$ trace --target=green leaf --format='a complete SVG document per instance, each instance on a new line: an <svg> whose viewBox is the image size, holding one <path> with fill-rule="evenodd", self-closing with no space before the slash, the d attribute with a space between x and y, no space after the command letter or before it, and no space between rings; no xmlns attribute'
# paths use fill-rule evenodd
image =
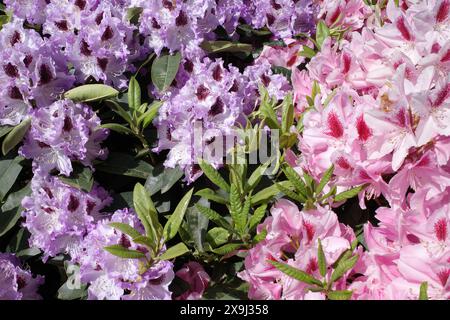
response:
<svg viewBox="0 0 450 320"><path fill-rule="evenodd" d="M24 197L30 195L31 193L30 183L29 182L26 186L20 189L19 190L9 194L6 200L1 207L1 212L4 212L20 207L22 201Z"/></svg>
<svg viewBox="0 0 450 320"><path fill-rule="evenodd" d="M122 125L115 123L110 123L106 124L103 124L99 127L109 129L116 132L124 134L133 134L133 131L126 127Z"/></svg>
<svg viewBox="0 0 450 320"><path fill-rule="evenodd" d="M63 176L59 176L59 179L66 184L76 188L87 192L91 191L94 183L94 179L90 168L79 165L75 166L74 165L74 169L70 177Z"/></svg>
<svg viewBox="0 0 450 320"><path fill-rule="evenodd" d="M216 193L215 191L209 188L205 188L205 189L200 190L195 193L196 196L199 196L208 200L216 202L221 204L225 204L225 205L229 203L228 199L225 198Z"/></svg>
<svg viewBox="0 0 450 320"><path fill-rule="evenodd" d="M248 44L235 42L225 41L205 41L199 46L204 50L209 53L216 53L231 52L233 53L238 52L242 52L248 55L252 52L253 48L252 49L252 45Z"/></svg>
<svg viewBox="0 0 450 320"><path fill-rule="evenodd" d="M219 187L227 192L230 192L230 186L219 173L217 170L205 161L201 159L199 159L199 165L203 172L208 178L208 179Z"/></svg>
<svg viewBox="0 0 450 320"><path fill-rule="evenodd" d="M20 143L27 132L31 125L31 118L26 118L28 119L24 120L10 131L8 133L4 139L2 145L2 151L3 155L5 155L11 151L16 145Z"/></svg>
<svg viewBox="0 0 450 320"><path fill-rule="evenodd" d="M325 256L320 239L318 239L318 260L319 270L322 277L325 277L327 267L326 262Z"/></svg>
<svg viewBox="0 0 450 320"><path fill-rule="evenodd" d="M8 159L0 160L0 201L2 201L15 182L23 168L19 163L24 159L19 156L12 159Z"/></svg>
<svg viewBox="0 0 450 320"><path fill-rule="evenodd" d="M115 89L107 85L101 84L87 84L72 89L68 91L64 94L64 97L71 100L75 102L91 102L103 100L111 98L117 96L119 92Z"/></svg>
<svg viewBox="0 0 450 320"><path fill-rule="evenodd" d="M176 54L172 55L167 54L163 54L155 59L152 65L151 72L151 78L153 83L160 92L165 91L172 83L178 71L181 59L181 55L178 51Z"/></svg>
<svg viewBox="0 0 450 320"><path fill-rule="evenodd" d="M278 186L274 184L260 191L252 197L252 201L253 205L257 205L263 203L265 203L269 201L278 194L280 193ZM278 185L282 185L282 187L287 188L293 188L292 182L288 181L283 181L278 183Z"/></svg>
<svg viewBox="0 0 450 320"><path fill-rule="evenodd" d="M285 98L283 101L282 106L282 132L289 132L291 126L293 125L294 121L294 106L292 98L292 94L289 93Z"/></svg>
<svg viewBox="0 0 450 320"><path fill-rule="evenodd" d="M289 166L285 166L282 170L288 179L296 189L298 192L300 197L304 198L304 201L306 201L308 192L307 189L306 185L303 180L294 169Z"/></svg>
<svg viewBox="0 0 450 320"><path fill-rule="evenodd" d="M267 169L270 165L272 161L272 159L269 159L267 162L261 165L253 172L249 178L247 184L248 186L248 190L253 190L259 183L263 175Z"/></svg>
<svg viewBox="0 0 450 320"><path fill-rule="evenodd" d="M124 247L120 245L110 245L112 246L108 246L104 247L104 250L116 256L121 258L132 259L138 259L143 258L146 256L143 252L135 250L131 250Z"/></svg>
<svg viewBox="0 0 450 320"><path fill-rule="evenodd" d="M129 82L128 95L127 93L128 99L128 103L130 108L136 110L141 106L141 91L140 86L138 82L134 76L132 76Z"/></svg>
<svg viewBox="0 0 450 320"><path fill-rule="evenodd" d="M356 255L349 258L350 259L341 260L333 271L332 276L331 274L330 284L338 280L348 271L352 269L358 260L358 255Z"/></svg>
<svg viewBox="0 0 450 320"><path fill-rule="evenodd" d="M238 249L244 245L240 243L230 243L214 249L211 251L213 252L220 255L225 255L230 253Z"/></svg>
<svg viewBox="0 0 450 320"><path fill-rule="evenodd" d="M300 55L307 58L311 59L312 58L316 55L316 53L313 49L309 47L304 45L303 47L303 51L299 52L299 56Z"/></svg>
<svg viewBox="0 0 450 320"><path fill-rule="evenodd" d="M230 214L233 220L235 227L241 235L245 228L246 222L246 217L243 216L242 213L243 206L240 198L240 194L236 185L232 183L230 193Z"/></svg>
<svg viewBox="0 0 450 320"><path fill-rule="evenodd" d="M268 260L268 262L287 275L299 281L312 285L322 286L322 283L307 273L299 269L293 267L287 264L271 260Z"/></svg>
<svg viewBox="0 0 450 320"><path fill-rule="evenodd" d="M146 232L146 236L152 239L153 243L158 244L162 235L162 227L158 220L157 212L155 207L147 191L141 184L137 183L134 188L133 195L133 202L134 208L139 218L144 226Z"/></svg>
<svg viewBox="0 0 450 320"><path fill-rule="evenodd" d="M204 247L203 245L205 241L209 222L208 218L200 212L196 206L193 206L188 208L185 215L186 221L186 228L195 247L199 252L204 252ZM200 199L198 203L203 203L207 204L207 201Z"/></svg>
<svg viewBox="0 0 450 320"><path fill-rule="evenodd" d="M14 127L12 126L0 126L0 138L2 137L11 131Z"/></svg>
<svg viewBox="0 0 450 320"><path fill-rule="evenodd" d="M208 231L208 232L206 236L208 243L210 243L213 248L217 247L226 243L227 243L228 240L230 236L230 234L226 229L219 227L215 227Z"/></svg>
<svg viewBox="0 0 450 320"><path fill-rule="evenodd" d="M348 290L343 290L341 291L332 291L328 292L327 297L330 300L349 300L351 297L353 292Z"/></svg>
<svg viewBox="0 0 450 320"><path fill-rule="evenodd" d="M316 30L316 42L318 46L319 51L324 41L330 34L330 32L327 26L323 20L320 20L318 23Z"/></svg>
<svg viewBox="0 0 450 320"><path fill-rule="evenodd" d="M127 14L126 16L128 21L129 21L133 24L137 25L139 20L139 18L143 10L143 8L137 7L131 7L127 9Z"/></svg>
<svg viewBox="0 0 450 320"><path fill-rule="evenodd" d="M290 188L286 188L280 183L276 183L277 188L288 197L298 202L303 203L307 200L300 194L297 194L289 189Z"/></svg>
<svg viewBox="0 0 450 320"><path fill-rule="evenodd" d="M130 126L133 124L133 120L131 117L131 116L120 104L115 101L111 100L106 100L105 102L111 109L112 110L125 120Z"/></svg>
<svg viewBox="0 0 450 320"><path fill-rule="evenodd" d="M420 286L419 300L428 300L428 292L427 294L428 288L428 283L426 282L422 282Z"/></svg>
<svg viewBox="0 0 450 320"><path fill-rule="evenodd" d="M263 229L261 232L256 235L255 236L253 239L253 243L256 244L264 240L265 240L266 237L268 232L267 231L266 229Z"/></svg>
<svg viewBox="0 0 450 320"><path fill-rule="evenodd" d="M141 115L138 119L138 124L142 124L142 128L144 128L148 127L153 120L157 115L160 107L164 104L160 101L154 101L148 108L146 112Z"/></svg>
<svg viewBox="0 0 450 320"><path fill-rule="evenodd" d="M249 231L253 230L260 222L264 217L266 212L267 206L267 204L262 204L264 205L259 206L254 212L249 221Z"/></svg>
<svg viewBox="0 0 450 320"><path fill-rule="evenodd" d="M169 248L162 254L159 257L160 260L169 260L175 258L184 254L191 251L186 247L187 246L183 243L179 243Z"/></svg>
<svg viewBox="0 0 450 320"><path fill-rule="evenodd" d="M319 183L319 184L315 190L316 195L319 195L327 184L330 181L334 171L334 165L330 165L332 166L328 169L326 171L322 177Z"/></svg>
<svg viewBox="0 0 450 320"><path fill-rule="evenodd" d="M217 225L229 231L234 232L234 231L231 225L218 213L212 209L208 208L199 204L195 204L196 208L204 215L207 217Z"/></svg>
<svg viewBox="0 0 450 320"><path fill-rule="evenodd" d="M149 164L142 160L138 160L131 156L127 154L115 152L111 152L106 160L99 163L94 167L100 171L107 172L112 174L129 176L143 179L147 179L151 171L152 173L153 167Z"/></svg>
<svg viewBox="0 0 450 320"><path fill-rule="evenodd" d="M149 192L151 196L152 196L160 190L162 194L171 189L174 184L182 177L184 173L179 167L171 168L165 168L161 165L162 166L155 167L150 173L146 181L145 186Z"/></svg>
<svg viewBox="0 0 450 320"><path fill-rule="evenodd" d="M171 239L177 234L179 227L180 227L192 196L193 190L192 188L188 193L184 195L184 196L178 204L175 210L168 220L164 227L163 236L165 242Z"/></svg>
<svg viewBox="0 0 450 320"><path fill-rule="evenodd" d="M23 209L20 207L16 208L14 208L7 211L1 212L0 213L0 237L7 233L7 232L15 226L21 215L21 213Z"/></svg>
<svg viewBox="0 0 450 320"><path fill-rule="evenodd" d="M292 71L289 69L284 67L278 66L272 66L272 68L271 68L274 74L278 74L283 75L286 79L290 80L292 76Z"/></svg>
<svg viewBox="0 0 450 320"><path fill-rule="evenodd" d="M134 243L144 245L150 248L154 249L155 245L152 240L152 239L146 236L140 235L132 239Z"/></svg>
<svg viewBox="0 0 450 320"><path fill-rule="evenodd" d="M129 235L133 240L142 236L139 231L138 231L129 225L124 223L113 222L108 225L120 231L125 234Z"/></svg>
<svg viewBox="0 0 450 320"><path fill-rule="evenodd" d="M342 192L338 194L334 197L334 201L337 202L343 201L347 199L353 198L355 196L365 188L365 185L361 185L361 186L356 187L346 191Z"/></svg>

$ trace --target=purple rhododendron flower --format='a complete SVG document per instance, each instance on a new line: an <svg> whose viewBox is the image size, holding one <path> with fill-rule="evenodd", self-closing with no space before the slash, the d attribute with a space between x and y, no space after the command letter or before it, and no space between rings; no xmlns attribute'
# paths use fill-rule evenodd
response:
<svg viewBox="0 0 450 320"><path fill-rule="evenodd" d="M0 300L38 300L42 298L37 292L39 286L44 283L44 278L41 276L34 277L29 271L21 268L19 259L15 255L6 253L0 253Z"/></svg>

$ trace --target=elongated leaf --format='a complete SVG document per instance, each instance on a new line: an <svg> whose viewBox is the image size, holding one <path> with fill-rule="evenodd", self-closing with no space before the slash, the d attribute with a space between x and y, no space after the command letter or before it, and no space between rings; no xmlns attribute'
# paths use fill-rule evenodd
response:
<svg viewBox="0 0 450 320"><path fill-rule="evenodd" d="M154 169L151 165L146 162L142 160L138 160L128 154L113 152L109 154L109 155L107 160L99 163L95 166L98 170L110 173L112 174L129 176L143 179L147 179L150 172Z"/></svg>
<svg viewBox="0 0 450 320"><path fill-rule="evenodd" d="M15 192L9 194L6 200L2 206L0 212L4 212L20 207L22 201L24 197L30 195L31 191L30 184L29 182L26 186L19 190Z"/></svg>
<svg viewBox="0 0 450 320"><path fill-rule="evenodd" d="M320 239L318 239L318 259L319 271L322 277L324 277L325 276L327 267L326 262L325 256Z"/></svg>
<svg viewBox="0 0 450 320"><path fill-rule="evenodd" d="M327 296L329 300L349 300L351 297L353 292L348 290L343 290L341 291L334 291L328 292Z"/></svg>
<svg viewBox="0 0 450 320"><path fill-rule="evenodd" d="M316 42L318 46L319 51L324 41L330 34L330 32L327 26L323 20L320 20L317 26L316 31Z"/></svg>
<svg viewBox="0 0 450 320"><path fill-rule="evenodd" d="M144 245L148 247L153 249L155 246L155 245L152 240L148 237L140 235L132 239L134 243Z"/></svg>
<svg viewBox="0 0 450 320"><path fill-rule="evenodd" d="M300 196L306 200L307 196L307 190L306 185L303 180L297 173L294 169L289 166L285 166L282 170L288 179L294 186L300 195Z"/></svg>
<svg viewBox="0 0 450 320"><path fill-rule="evenodd" d="M189 250L184 243L179 243L169 248L161 255L159 257L160 260L169 260L185 254L185 253L189 252Z"/></svg>
<svg viewBox="0 0 450 320"><path fill-rule="evenodd" d="M99 127L109 129L116 132L124 134L133 134L133 131L126 127L122 125L115 123L110 123L106 124L103 124Z"/></svg>
<svg viewBox="0 0 450 320"><path fill-rule="evenodd" d="M129 235L132 239L137 238L142 236L139 231L138 231L129 225L124 223L113 222L108 224L110 225L110 226L120 231L125 234Z"/></svg>
<svg viewBox="0 0 450 320"><path fill-rule="evenodd" d="M254 229L261 221L265 215L267 207L267 204L262 204L264 205L259 206L254 212L249 221L249 229L250 231Z"/></svg>
<svg viewBox="0 0 450 320"><path fill-rule="evenodd" d="M218 213L212 209L203 206L199 204L195 204L196 208L204 215L207 217L217 225L229 231L234 232L234 231L231 225Z"/></svg>
<svg viewBox="0 0 450 320"><path fill-rule="evenodd" d="M184 173L179 167L171 168L165 168L161 165L162 166L155 167L150 173L146 181L145 186L149 192L151 196L152 196L159 191L162 193L164 193L171 189L172 186L182 177Z"/></svg>
<svg viewBox="0 0 450 320"><path fill-rule="evenodd" d="M294 106L291 93L290 95L289 93L285 98L282 105L282 132L288 132L291 126L293 125L294 121Z"/></svg>
<svg viewBox="0 0 450 320"><path fill-rule="evenodd" d="M242 244L228 243L230 244L224 244L226 245L213 249L212 252L213 252L220 255L225 255L230 253L238 249L244 245Z"/></svg>
<svg viewBox="0 0 450 320"><path fill-rule="evenodd" d="M93 186L94 182L91 169L83 166L74 166L74 169L70 177L60 176L59 177L60 180L69 185L84 191L89 192L91 191Z"/></svg>
<svg viewBox="0 0 450 320"><path fill-rule="evenodd" d="M0 201L2 201L6 195L13 185L22 170L20 162L24 159L20 156L13 159L0 160Z"/></svg>
<svg viewBox="0 0 450 320"><path fill-rule="evenodd" d="M428 300L428 292L427 294L428 288L428 283L426 282L422 282L420 286L419 300Z"/></svg>
<svg viewBox="0 0 450 320"><path fill-rule="evenodd" d="M281 183L277 183L276 185L278 189L288 197L298 202L303 203L307 200L299 193L300 194L298 194L292 191L288 188L285 188Z"/></svg>
<svg viewBox="0 0 450 320"><path fill-rule="evenodd" d="M333 271L331 278L330 283L332 283L340 279L347 271L351 270L358 260L358 255L355 255L348 259L340 261L339 263Z"/></svg>
<svg viewBox="0 0 450 320"><path fill-rule="evenodd" d="M133 202L135 210L144 227L146 231L146 236L152 239L153 243L158 244L161 236L162 236L162 227L158 221L157 212L155 207L147 191L141 184L137 183L135 186L133 193Z"/></svg>
<svg viewBox="0 0 450 320"><path fill-rule="evenodd" d="M334 171L334 165L330 165L332 166L328 169L326 171L322 177L319 183L319 184L315 190L316 195L319 195L327 184L330 181Z"/></svg>
<svg viewBox="0 0 450 320"><path fill-rule="evenodd" d="M206 238L213 248L217 247L224 244L229 240L230 234L226 229L219 227L215 227L208 231Z"/></svg>
<svg viewBox="0 0 450 320"><path fill-rule="evenodd" d="M256 235L255 236L253 239L253 243L256 244L264 240L265 240L266 237L268 232L267 231L266 229L263 229L261 232Z"/></svg>
<svg viewBox="0 0 450 320"><path fill-rule="evenodd" d="M209 188L205 188L196 192L195 195L202 197L208 200L216 202L222 204L228 204L229 202L229 200L223 197L218 194L213 190Z"/></svg>
<svg viewBox="0 0 450 320"><path fill-rule="evenodd" d="M299 281L312 285L322 286L322 283L307 273L299 269L293 267L287 264L271 260L268 260L268 262L287 275Z"/></svg>
<svg viewBox="0 0 450 320"><path fill-rule="evenodd" d="M159 91L165 91L172 83L178 71L181 59L181 55L179 52L174 55L164 54L160 56L155 59L152 65L151 72L151 77L153 83Z"/></svg>
<svg viewBox="0 0 450 320"><path fill-rule="evenodd" d="M361 185L361 186L356 187L338 194L334 197L334 201L337 202L344 201L344 200L352 198L358 195L358 193L362 191L365 187L365 185Z"/></svg>
<svg viewBox="0 0 450 320"><path fill-rule="evenodd" d="M19 219L23 208L19 207L18 208L14 208L7 211L1 212L0 213L0 237L7 233L10 229L14 227Z"/></svg>
<svg viewBox="0 0 450 320"><path fill-rule="evenodd" d="M199 161L199 165L201 168L203 172L208 178L208 179L219 187L227 192L230 192L230 186L219 173L216 169L209 164L204 161L200 159Z"/></svg>
<svg viewBox="0 0 450 320"><path fill-rule="evenodd" d="M206 239L206 236L209 223L209 218L208 218L200 212L196 206L193 206L188 208L185 215L186 221L186 228L190 236L190 238L194 243L195 248L200 252L204 252L204 243ZM203 204L207 205L209 203L205 200L201 199L196 203L200 204L204 203Z"/></svg>
<svg viewBox="0 0 450 320"><path fill-rule="evenodd" d="M2 137L11 131L14 127L12 126L0 126L0 138Z"/></svg>
<svg viewBox="0 0 450 320"><path fill-rule="evenodd" d="M248 180L247 184L248 186L248 190L253 190L259 183L263 175L271 163L271 160L270 160L265 163L259 166L251 175Z"/></svg>
<svg viewBox="0 0 450 320"><path fill-rule="evenodd" d="M138 118L138 124L142 124L142 128L144 128L148 127L153 120L157 115L160 107L162 106L162 102L160 101L155 101L148 107L147 111Z"/></svg>
<svg viewBox="0 0 450 320"><path fill-rule="evenodd" d="M281 192L276 184L273 185L264 189L260 191L252 197L252 202L255 206L256 205L270 201L275 196ZM282 187L290 189L294 187L290 181L283 181L278 183L278 184L283 186Z"/></svg>
<svg viewBox="0 0 450 320"><path fill-rule="evenodd" d="M111 110L118 114L121 117L130 125L134 124L133 123L133 119L132 119L130 114L117 102L113 100L106 100L105 102L107 106L111 108Z"/></svg>
<svg viewBox="0 0 450 320"><path fill-rule="evenodd" d="M242 212L243 206L241 201L239 192L236 185L232 183L231 187L230 196L230 214L233 220L236 230L238 230L241 234L245 228L246 221L246 217L243 217Z"/></svg>
<svg viewBox="0 0 450 320"><path fill-rule="evenodd" d="M311 59L312 58L316 55L316 52L312 49L309 47L304 45L303 47L303 51L299 52L299 56L300 55L307 58Z"/></svg>
<svg viewBox="0 0 450 320"><path fill-rule="evenodd" d="M131 259L138 259L143 258L146 256L143 252L135 250L131 250L124 247L120 245L110 245L112 246L108 246L104 247L105 250L114 255L122 258Z"/></svg>
<svg viewBox="0 0 450 320"><path fill-rule="evenodd" d="M180 226L182 222L192 196L193 190L192 188L181 200L177 206L175 210L168 220L164 227L163 235L165 241L172 239L177 233Z"/></svg>
<svg viewBox="0 0 450 320"><path fill-rule="evenodd" d="M129 82L128 95L127 93L128 99L128 101L130 109L137 110L141 105L141 91L140 86L138 82L134 76L132 76Z"/></svg>
<svg viewBox="0 0 450 320"><path fill-rule="evenodd" d="M71 100L75 102L91 102L103 100L111 98L117 96L119 92L115 89L107 85L101 84L87 84L72 89L68 91L64 94L64 97Z"/></svg>
<svg viewBox="0 0 450 320"><path fill-rule="evenodd" d="M253 49L251 45L249 44L235 42L225 41L205 41L200 45L202 49L209 53L235 52L243 52L247 54L248 56L252 51Z"/></svg>
<svg viewBox="0 0 450 320"><path fill-rule="evenodd" d="M18 125L15 127L10 131L8 133L4 139L2 145L2 151L3 155L5 155L11 151L14 147L20 143L27 132L31 125L31 118L27 118L27 119L23 121Z"/></svg>

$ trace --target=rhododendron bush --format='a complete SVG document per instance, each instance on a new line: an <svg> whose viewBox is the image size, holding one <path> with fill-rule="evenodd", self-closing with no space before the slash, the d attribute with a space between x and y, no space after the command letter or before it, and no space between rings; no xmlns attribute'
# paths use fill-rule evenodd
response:
<svg viewBox="0 0 450 320"><path fill-rule="evenodd" d="M450 0L4 0L0 2L0 144L0 300L41 299L92 300L291 299L295 300L450 299Z"/></svg>

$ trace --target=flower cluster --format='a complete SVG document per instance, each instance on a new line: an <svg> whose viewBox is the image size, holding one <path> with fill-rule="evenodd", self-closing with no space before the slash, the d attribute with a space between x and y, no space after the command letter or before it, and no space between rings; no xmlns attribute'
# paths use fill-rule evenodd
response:
<svg viewBox="0 0 450 320"><path fill-rule="evenodd" d="M133 210L125 209L116 211L111 217L99 221L84 239L77 253L73 256L73 260L79 264L82 283L90 284L88 291L88 299L99 300L107 299L112 300L162 300L171 299L171 293L168 288L174 277L173 266L170 261L162 261L149 265L150 254L146 248L133 242L129 236L115 229L108 224L112 222L127 224L140 232L144 229ZM146 254L146 258L134 259L124 259L116 256L104 250L104 246L119 245L125 248L142 252Z"/></svg>
<svg viewBox="0 0 450 320"><path fill-rule="evenodd" d="M23 198L22 205L24 209L23 215L25 218L24 226L28 229L31 234L29 241L31 246L41 249L44 253L44 260L62 253L67 254L75 253L79 248L80 243L84 237L92 227L92 224L101 217L100 211L110 203L111 199L103 188L99 186L94 186L91 192L87 193L76 188L66 185L56 177L40 173L36 171L31 183L32 192L30 196Z"/></svg>
<svg viewBox="0 0 450 320"><path fill-rule="evenodd" d="M93 160L97 158L104 159L107 157L107 150L102 148L99 144L108 137L109 129L98 128L101 121L96 114L89 106L75 103L70 100L59 100L48 106L35 110L32 114L32 124L24 143L19 152L25 157L32 159L36 171L49 172L55 168L62 174L69 176L73 170L71 160L78 161L86 166L91 166Z"/></svg>
<svg viewBox="0 0 450 320"><path fill-rule="evenodd" d="M303 271L315 277L320 278L318 260L318 247L320 239L327 265L335 263L342 253L351 248L351 242L356 238L352 229L338 222L336 214L329 209L319 207L312 210L299 210L295 204L287 200L281 199L271 209L271 216L258 226L258 233L266 229L267 234L266 238L249 251L245 261L245 270L237 275L250 284L249 299L291 299L295 300L312 299L325 299L324 293L308 291L309 285L291 278L273 266L269 261L276 261L286 263ZM356 273L358 267L349 272L337 282L333 283L333 289L342 290L347 288L347 280ZM328 267L326 275L327 279L331 276L332 269Z"/></svg>
<svg viewBox="0 0 450 320"><path fill-rule="evenodd" d="M244 116L255 109L258 95L258 84L262 83L266 85L270 93L280 99L285 95L290 86L286 79L280 75L273 74L267 61L248 67L242 75L236 67L231 65L225 66L222 60L205 59L192 63L191 76L182 88L172 94L162 106L156 124L159 135L159 142L155 151L170 149L168 158L164 164L168 167L179 166L185 170L187 182L192 182L202 174L197 164L197 158L208 157L208 162L218 168L223 162L223 157L227 150L216 150L214 143L216 139L221 139L221 145L234 136L234 125L245 120Z"/></svg>
<svg viewBox="0 0 450 320"><path fill-rule="evenodd" d="M42 276L33 277L30 272L21 268L19 259L12 254L8 254L0 253L0 300L37 300L41 298L37 291L39 287L44 281Z"/></svg>

